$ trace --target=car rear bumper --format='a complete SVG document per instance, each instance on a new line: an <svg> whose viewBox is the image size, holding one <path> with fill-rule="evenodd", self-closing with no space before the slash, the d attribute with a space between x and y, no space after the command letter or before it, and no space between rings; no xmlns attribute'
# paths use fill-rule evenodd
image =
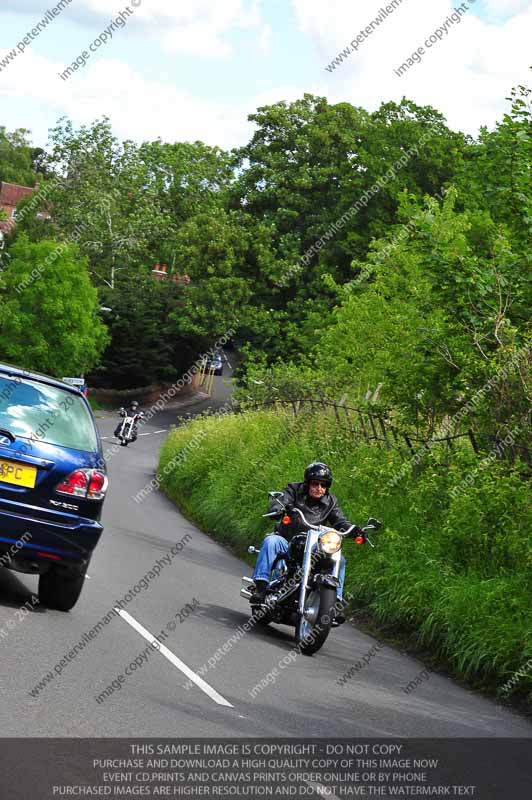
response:
<svg viewBox="0 0 532 800"><path fill-rule="evenodd" d="M44 566L53 563L77 564L81 566L88 563L103 531L103 526L96 520L81 517L71 514L34 507L1 499L0 504L0 566L22 571L38 571L34 568L28 570L28 563L42 562Z"/></svg>

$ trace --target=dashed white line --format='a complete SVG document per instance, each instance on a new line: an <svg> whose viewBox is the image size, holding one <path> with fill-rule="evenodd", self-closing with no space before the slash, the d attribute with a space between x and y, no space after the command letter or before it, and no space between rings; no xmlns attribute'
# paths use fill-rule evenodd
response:
<svg viewBox="0 0 532 800"><path fill-rule="evenodd" d="M180 670L207 695L218 704L228 707L233 708L233 705L222 696L218 692L199 676L173 653L163 644L157 642L156 638L133 617L129 613L118 608L114 608L116 612L132 627L151 644L156 644L159 653L164 656L167 660Z"/></svg>
<svg viewBox="0 0 532 800"><path fill-rule="evenodd" d="M158 434L165 433L169 430L167 429L163 429L158 431L152 432L139 433L138 436L143 436L154 435ZM115 437L101 436L101 441L106 440L112 438L117 438Z"/></svg>

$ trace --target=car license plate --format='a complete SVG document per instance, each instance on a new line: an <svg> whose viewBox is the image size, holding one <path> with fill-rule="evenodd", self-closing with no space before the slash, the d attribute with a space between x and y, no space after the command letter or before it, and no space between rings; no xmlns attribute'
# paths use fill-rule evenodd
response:
<svg viewBox="0 0 532 800"><path fill-rule="evenodd" d="M23 465L19 463L0 459L0 482L8 483L29 488L35 488L37 469L34 467Z"/></svg>

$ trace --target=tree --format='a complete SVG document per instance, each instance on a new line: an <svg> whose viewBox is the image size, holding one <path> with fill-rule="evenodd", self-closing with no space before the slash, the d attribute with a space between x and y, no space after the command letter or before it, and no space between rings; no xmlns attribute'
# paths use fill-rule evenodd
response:
<svg viewBox="0 0 532 800"><path fill-rule="evenodd" d="M372 237L385 235L389 225L396 221L398 192L405 188L420 198L426 193L434 194L455 172L466 144L463 135L452 133L446 126L443 116L430 107L420 107L409 101L384 104L374 115L345 103L330 105L325 98L305 94L302 99L289 104L283 102L261 108L249 118L258 126L250 143L238 151L241 172L233 191L233 202L262 225L268 224L273 233L272 246L275 257L272 261L272 273L263 277L277 283L279 273L288 276L286 295L303 299L322 293L321 276L327 271L340 281L352 278L352 259L364 256ZM346 222L338 223L364 196L367 200ZM293 267L310 251L312 255L298 270ZM386 177L373 196L365 193ZM322 244L316 254L310 249L321 239Z"/></svg>
<svg viewBox="0 0 532 800"><path fill-rule="evenodd" d="M71 243L48 240L31 244L26 236L21 236L11 249L9 266L2 272L2 302L0 322L0 357L19 366L51 374L58 377L86 372L98 362L107 341L106 329L98 315L99 304L96 290L91 286L86 260L80 256L78 248Z"/></svg>
<svg viewBox="0 0 532 800"><path fill-rule="evenodd" d="M106 289L101 291L102 302L112 309L106 316L110 339L101 364L92 374L90 378L93 384L108 386L121 389L145 386L161 382L173 380L187 369L193 359L193 355L183 340L178 326L170 317L181 302L182 289L169 282L158 283L150 276L132 280L124 275L118 278L114 290Z"/></svg>
<svg viewBox="0 0 532 800"><path fill-rule="evenodd" d="M488 213L456 211L456 191L450 188L441 207L436 200L428 198L422 208L415 198L405 195L402 205L403 227L390 232L389 238L376 241L366 260L356 263L361 279L344 288L338 287L342 302L336 311L334 323L324 332L316 353L325 361L335 383L363 397L366 387L383 383L382 401L401 410L410 421L421 411L431 427L446 414L452 414L479 391L481 399L472 412L492 431L512 422L525 427L530 403L530 327L520 325L519 303L528 281L526 266L503 226L494 224ZM496 381L494 391L482 392L488 381L519 355L520 366L503 379Z"/></svg>
<svg viewBox="0 0 532 800"><path fill-rule="evenodd" d="M53 207L52 222L57 233L78 243L81 253L88 258L90 271L96 284L114 288L119 272L145 272L154 264L159 242L170 234L172 222L170 216L163 211L155 186L150 181L149 167L140 160L138 147L131 142L120 143L113 135L108 120L104 119L88 127L83 126L76 132L70 121L62 120L52 132L53 149L45 165L51 176L41 191L47 195L45 203Z"/></svg>
<svg viewBox="0 0 532 800"><path fill-rule="evenodd" d="M43 151L39 148L33 148L30 144L28 138L30 132L22 127L9 134L4 126L0 126L0 181L4 181L31 187L35 186L39 176L40 166L40 158Z"/></svg>

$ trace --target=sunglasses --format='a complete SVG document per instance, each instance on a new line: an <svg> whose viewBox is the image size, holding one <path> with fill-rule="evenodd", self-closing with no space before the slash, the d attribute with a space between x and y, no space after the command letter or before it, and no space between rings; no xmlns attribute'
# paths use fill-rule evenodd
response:
<svg viewBox="0 0 532 800"><path fill-rule="evenodd" d="M319 486L325 489L329 488L328 487L328 483L317 480L310 480L309 482L310 486L318 487Z"/></svg>

